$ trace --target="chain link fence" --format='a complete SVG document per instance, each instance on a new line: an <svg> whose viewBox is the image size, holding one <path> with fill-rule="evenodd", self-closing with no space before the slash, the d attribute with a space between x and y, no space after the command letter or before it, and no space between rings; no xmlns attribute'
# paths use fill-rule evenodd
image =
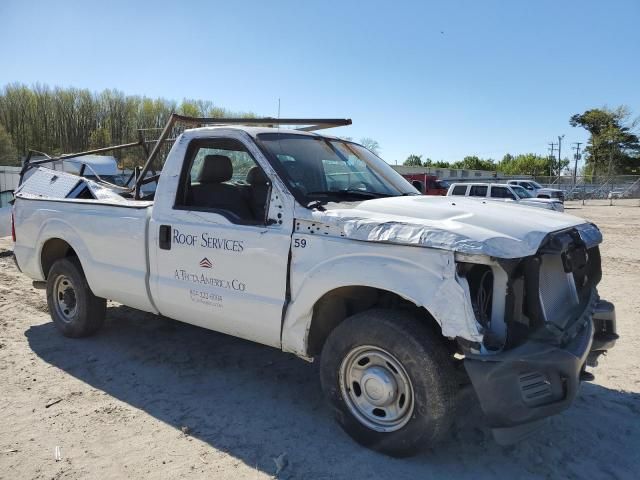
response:
<svg viewBox="0 0 640 480"><path fill-rule="evenodd" d="M563 190L566 201L579 201L583 204L598 205L609 205L624 204L640 206L640 175L616 175L614 176L579 176L575 178L571 176L549 177L535 177L536 181L545 187Z"/></svg>

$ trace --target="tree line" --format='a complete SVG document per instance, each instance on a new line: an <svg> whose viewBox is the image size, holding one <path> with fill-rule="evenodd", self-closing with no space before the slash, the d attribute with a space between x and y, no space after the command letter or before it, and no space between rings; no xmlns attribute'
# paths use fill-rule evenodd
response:
<svg viewBox="0 0 640 480"><path fill-rule="evenodd" d="M514 155L507 153L501 161L497 162L490 158L484 159L477 156L466 156L462 160L453 162L439 161L434 161L429 158L422 159L422 155L410 155L403 164L406 166L416 166L449 169L459 169L493 171L499 172L510 175L527 175L540 176L557 175L569 165L569 159L565 158L559 164L557 159L531 153Z"/></svg>
<svg viewBox="0 0 640 480"><path fill-rule="evenodd" d="M51 87L39 84L30 87L20 83L8 84L0 90L0 165L19 165L30 148L51 155L75 152L138 141L138 129L158 129L146 132L145 138L156 139L172 112L195 117L235 117L254 118L255 114L247 112L234 112L218 106L210 101L184 99L179 103L171 100L134 95L127 95L117 90L108 89L95 93L86 89ZM123 167L130 168L145 161L142 149L131 149L115 153ZM379 150L378 141L365 136L359 142L376 154Z"/></svg>
<svg viewBox="0 0 640 480"><path fill-rule="evenodd" d="M246 112L232 112L209 101L184 99L180 102L165 99L125 94L117 90L107 89L100 92L92 92L87 89L52 87L39 84L28 86L14 82L0 89L0 165L20 165L21 159L31 148L51 155L84 151L90 149L137 141L139 129L158 129L146 132L147 139L155 139L173 111L191 116L221 117L230 116L252 118L254 114ZM614 109L604 108L591 109L579 114L572 115L569 122L571 126L584 128L591 134L584 152L585 165L581 173L587 175L640 174L640 143L636 131L640 121L632 119L628 107L622 106ZM527 153L517 155L507 154L499 161L470 155L456 162L435 161L413 153L404 161L404 165L429 167L499 171L506 174L524 174L537 176L560 175L570 164L569 158L558 160L550 156ZM144 155L141 149L133 149L118 154L122 166L127 168L142 163ZM359 141L374 152L380 150L378 142L370 138L364 138Z"/></svg>
<svg viewBox="0 0 640 480"><path fill-rule="evenodd" d="M185 99L178 103L172 100L125 94L117 90L107 89L100 92L92 92L87 89L51 87L38 84L31 87L17 83L7 85L0 90L0 165L18 165L30 148L53 155L80 151L138 141L138 129L156 128L159 132L146 132L149 138L156 138L172 112L193 116L219 117L234 116L252 118L254 114L241 112L232 112L209 101ZM142 149L124 151L125 163L139 163L143 157Z"/></svg>
<svg viewBox="0 0 640 480"><path fill-rule="evenodd" d="M636 131L640 121L632 118L629 109L623 105L614 109L610 109L606 107L587 110L583 113L572 115L569 120L570 126L585 128L591 135L584 151L585 164L580 174L591 176L609 176L615 174L623 174L640 175L640 142ZM462 160L453 162L435 161L416 154L409 155L402 165L442 168L497 171L511 175L555 176L568 173L571 160L566 157L559 161L555 157L530 153L514 155L508 153L499 161L490 158L484 159L474 156L466 156Z"/></svg>

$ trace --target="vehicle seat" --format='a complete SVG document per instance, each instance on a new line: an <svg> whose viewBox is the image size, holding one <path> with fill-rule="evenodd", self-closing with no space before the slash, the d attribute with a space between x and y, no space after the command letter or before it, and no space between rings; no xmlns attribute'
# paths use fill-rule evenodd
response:
<svg viewBox="0 0 640 480"><path fill-rule="evenodd" d="M201 170L197 178L197 182L191 185L191 204L198 207L222 209L232 213L243 219L251 220L253 216L246 200L237 186L227 183L233 176L233 167L230 158L223 155L206 155Z"/></svg>
<svg viewBox="0 0 640 480"><path fill-rule="evenodd" d="M259 166L254 166L247 172L246 181L250 186L250 198L251 208L254 214L255 220L265 220L265 210L267 202L267 198L270 188L269 180Z"/></svg>

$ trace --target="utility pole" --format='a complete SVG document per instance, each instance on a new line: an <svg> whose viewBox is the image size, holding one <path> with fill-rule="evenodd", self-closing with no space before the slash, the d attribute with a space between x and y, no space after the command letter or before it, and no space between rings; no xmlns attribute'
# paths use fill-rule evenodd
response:
<svg viewBox="0 0 640 480"><path fill-rule="evenodd" d="M554 151L556 144L557 143L551 142L549 143L550 147L550 152L549 161L550 159L549 175L550 179L553 175L553 164L555 161ZM551 179L550 182L548 183L551 183Z"/></svg>
<svg viewBox="0 0 640 480"><path fill-rule="evenodd" d="M577 182L577 168L578 162L581 158L580 152L580 148L581 142L574 142L573 145L575 145L576 152L574 155L574 167L573 178L574 188Z"/></svg>
<svg viewBox="0 0 640 480"><path fill-rule="evenodd" d="M560 136L558 136L558 178L560 177L561 171L561 149L562 139L563 139L565 135L564 134Z"/></svg>

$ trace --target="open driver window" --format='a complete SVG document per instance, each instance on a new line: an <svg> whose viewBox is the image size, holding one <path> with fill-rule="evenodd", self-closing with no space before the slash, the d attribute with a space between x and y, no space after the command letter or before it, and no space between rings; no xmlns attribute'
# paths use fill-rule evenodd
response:
<svg viewBox="0 0 640 480"><path fill-rule="evenodd" d="M233 139L193 140L187 150L181 184L176 203L177 208L192 210L211 211L221 214L234 223L248 224L257 223L264 224L271 183L241 142Z"/></svg>

